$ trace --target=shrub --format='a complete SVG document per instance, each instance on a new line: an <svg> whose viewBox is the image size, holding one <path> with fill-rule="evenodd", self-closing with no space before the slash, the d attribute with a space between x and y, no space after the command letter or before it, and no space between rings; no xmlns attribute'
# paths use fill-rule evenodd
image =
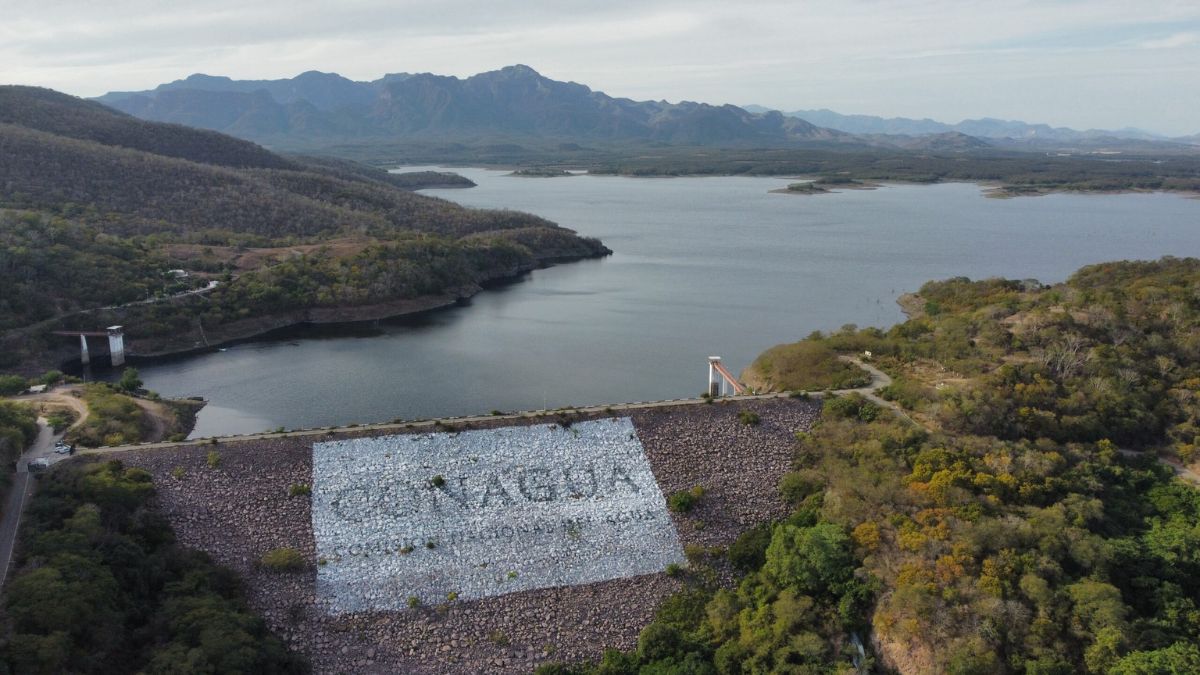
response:
<svg viewBox="0 0 1200 675"><path fill-rule="evenodd" d="M6 396L19 394L27 388L27 382L25 378L13 375L0 375L0 395Z"/></svg>
<svg viewBox="0 0 1200 675"><path fill-rule="evenodd" d="M215 469L219 467L221 463L221 454L214 450L207 452L206 461L209 467Z"/></svg>
<svg viewBox="0 0 1200 675"><path fill-rule="evenodd" d="M880 409L878 405L870 401L860 394L852 393L846 396L834 396L826 397L823 407L824 414L845 419L855 419L865 422L874 421L878 416Z"/></svg>
<svg viewBox="0 0 1200 675"><path fill-rule="evenodd" d="M279 572L292 571L298 570L304 567L304 559L302 554L296 549L289 547L280 547L267 552L260 559L260 565L266 569Z"/></svg>
<svg viewBox="0 0 1200 675"><path fill-rule="evenodd" d="M738 419L743 425L754 426L760 424L761 420L760 416L756 412L744 410L738 413Z"/></svg>
<svg viewBox="0 0 1200 675"><path fill-rule="evenodd" d="M143 384L137 369L133 367L128 367L123 372L117 386L121 390L127 392L134 392L141 388Z"/></svg>
<svg viewBox="0 0 1200 675"><path fill-rule="evenodd" d="M689 490L684 490L676 492L670 495L667 500L668 508L672 511L678 513L686 513L691 511L705 494L704 488L700 486L695 486Z"/></svg>
<svg viewBox="0 0 1200 675"><path fill-rule="evenodd" d="M771 541L772 527L770 523L761 523L741 534L729 548L728 555L731 564L737 569L747 573L757 570L762 567L765 561L766 551Z"/></svg>
<svg viewBox="0 0 1200 675"><path fill-rule="evenodd" d="M171 475L174 479L179 480L183 479L186 474L186 472L183 467L179 466L175 466L171 471Z"/></svg>
<svg viewBox="0 0 1200 675"><path fill-rule="evenodd" d="M683 571L683 569L679 564L675 563L669 563L665 568L664 573L669 577L677 577L681 575Z"/></svg>
<svg viewBox="0 0 1200 675"><path fill-rule="evenodd" d="M70 426L75 421L75 416L73 412L64 410L62 411L57 411L47 416L47 422L55 432L60 432Z"/></svg>
<svg viewBox="0 0 1200 675"><path fill-rule="evenodd" d="M932 388L910 379L897 377L890 385L879 390L879 396L885 400L895 402L903 407L912 410L920 409L936 400L936 391Z"/></svg>
<svg viewBox="0 0 1200 675"><path fill-rule="evenodd" d="M443 476L439 474L432 477L430 481L431 485L436 488L440 488L444 486L446 482Z"/></svg>
<svg viewBox="0 0 1200 675"><path fill-rule="evenodd" d="M409 608L416 608L420 606L421 602L419 598L415 596L409 596L407 600L407 604Z"/></svg>
<svg viewBox="0 0 1200 675"><path fill-rule="evenodd" d="M824 486L824 480L819 472L812 470L803 470L786 473L781 479L779 485L779 493L789 504L798 505L811 495L821 490Z"/></svg>
<svg viewBox="0 0 1200 675"><path fill-rule="evenodd" d="M295 483L290 485L288 491L289 497L306 496L311 495L311 486L304 483Z"/></svg>

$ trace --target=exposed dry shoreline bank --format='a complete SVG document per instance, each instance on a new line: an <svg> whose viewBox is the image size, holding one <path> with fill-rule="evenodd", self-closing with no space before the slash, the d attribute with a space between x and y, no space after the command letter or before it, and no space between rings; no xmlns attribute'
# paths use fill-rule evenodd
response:
<svg viewBox="0 0 1200 675"><path fill-rule="evenodd" d="M533 265L524 265L455 289L446 293L365 305L342 307L320 307L263 316L231 323L214 329L206 329L200 336L203 341L196 341L190 346L180 346L180 340L162 342L144 347L149 341L127 340L130 345L129 358L133 362L177 357L209 351L235 343L252 340L276 332L307 325L333 326L358 324L405 317L453 307L489 288L518 282L529 273L558 264L603 257L612 253L610 251L599 256L546 258Z"/></svg>
<svg viewBox="0 0 1200 675"><path fill-rule="evenodd" d="M277 332L308 325L347 326L410 316L453 307L490 288L518 282L529 273L559 264L601 258L612 254L606 246L595 256L547 256L533 264L516 266L449 290L444 293L348 307L317 307L258 316L213 327L193 323L187 330L166 336L138 337L136 321L125 322L126 332L125 340L128 362L135 363L183 357L209 352L224 346L256 339ZM42 351L20 364L14 371L30 378L53 368L74 374L80 370L78 344L64 339L59 347ZM35 326L14 329L0 336L0 349L6 342L33 339L36 330L47 331L52 329L51 324L64 318L59 317L49 322L41 322ZM104 360L107 354L93 355L93 363ZM179 298L167 302L187 301L195 298Z"/></svg>

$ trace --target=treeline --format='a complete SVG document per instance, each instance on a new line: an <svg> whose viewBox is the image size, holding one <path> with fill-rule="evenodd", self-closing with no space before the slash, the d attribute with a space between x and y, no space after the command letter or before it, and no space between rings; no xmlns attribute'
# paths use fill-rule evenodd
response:
<svg viewBox="0 0 1200 675"><path fill-rule="evenodd" d="M167 521L148 504L154 493L150 475L139 469L123 467L120 462L70 461L42 477L22 524L19 566L5 588L6 628L0 651L0 671L11 673L303 673L309 670L306 662L287 648L247 606L240 581L230 570L215 565L206 554L179 546Z"/></svg>
<svg viewBox="0 0 1200 675"><path fill-rule="evenodd" d="M779 483L780 495L796 506L790 519L751 530L725 552L731 563L749 571L735 590L719 589L703 558L692 560L687 591L667 601L631 653L610 652L599 665L546 667L542 673L829 673L873 667L904 672L1064 674L1083 672L1121 675L1200 672L1200 493L1159 462L1152 451L1169 449L1186 458L1194 449L1200 348L1200 260L1164 259L1156 262L1103 264L1082 269L1063 284L1047 288L1030 282L949 280L922 287L923 313L887 331L847 327L832 336L810 336L820 349L794 351L806 360L826 349L860 353L868 348L896 382L883 392L929 426L916 426L858 395L826 399L821 423L798 439L794 470Z"/></svg>
<svg viewBox="0 0 1200 675"><path fill-rule="evenodd" d="M231 278L203 298L177 303L161 303L125 309L122 313L137 329L136 340L174 332L198 319L209 328L251 317L294 310L324 307L348 307L465 290L478 283L536 266L546 259L523 243L532 239L545 256L590 257L605 251L597 241L584 239L553 230L540 231L517 230L507 233L459 239L424 236L374 243L354 254L339 256L324 248L310 254L294 255L278 263ZM64 322L73 326L82 320L74 319ZM93 319L107 317L108 313L100 312Z"/></svg>
<svg viewBox="0 0 1200 675"><path fill-rule="evenodd" d="M496 270L532 264L535 260L528 249L510 243L496 242L492 246L478 248L438 238L418 238L374 245L350 257L335 257L326 252L296 256L260 271L244 275L226 288L217 290L210 299L211 308L200 316L206 323L213 325L258 313L307 307L346 306L375 303L394 298L438 294L463 284L470 284Z"/></svg>
<svg viewBox="0 0 1200 675"><path fill-rule="evenodd" d="M38 433L37 416L33 409L26 405L12 402L0 401L0 465L5 469L0 472L6 482L10 475L8 467L18 459L26 447L33 443Z"/></svg>
<svg viewBox="0 0 1200 675"><path fill-rule="evenodd" d="M310 166L318 167L324 172L345 179L365 179L381 182L407 190L417 190L435 187L472 187L476 185L473 181L453 172L423 171L393 173L384 169L353 161L326 156L294 155L293 160Z"/></svg>
<svg viewBox="0 0 1200 675"><path fill-rule="evenodd" d="M1133 150L1117 156L1077 154L1066 156L1037 152L1021 152L998 149L904 151L850 144L834 149L816 146L785 148L737 148L693 147L662 144L593 143L583 146L573 143L443 143L411 141L400 144L344 144L327 150L345 157L373 163L400 162L411 164L449 163L481 166L584 169L597 174L636 176L689 176L722 175L779 176L813 175L861 180L930 183L957 181L1003 183L1011 188L1013 194L1034 193L1043 190L1111 191L1132 189L1200 191L1200 157L1195 154L1158 154Z"/></svg>
<svg viewBox="0 0 1200 675"><path fill-rule="evenodd" d="M1123 155L1118 162L1109 157L1071 156L1067 157L1030 153L983 151L956 153L906 153L879 151L777 150L766 149L750 152L730 150L703 154L682 149L675 150L657 150L653 158L623 157L587 165L591 173L638 176L727 175L819 175L873 181L895 181L929 183L958 181L981 182L1000 182L1013 188L1015 194L1036 188L1086 191L1153 190L1200 191L1200 158L1188 155L1167 157Z"/></svg>

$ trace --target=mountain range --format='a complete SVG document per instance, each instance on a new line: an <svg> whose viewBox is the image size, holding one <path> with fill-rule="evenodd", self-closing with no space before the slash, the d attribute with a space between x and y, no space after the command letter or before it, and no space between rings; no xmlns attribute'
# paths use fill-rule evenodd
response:
<svg viewBox="0 0 1200 675"><path fill-rule="evenodd" d="M356 82L333 73L307 72L289 80L241 81L199 74L143 92L113 92L97 98L102 103L144 119L212 129L243 138L279 144L291 139L430 138L460 138L466 136L538 137L589 141L655 141L676 144L726 144L767 145L854 140L852 136L775 112L753 113L734 105L718 106L693 102L637 101L615 98L576 83L552 80L521 64L461 79L430 74L392 74L371 82Z"/></svg>
<svg viewBox="0 0 1200 675"><path fill-rule="evenodd" d="M534 139L543 142L653 142L692 146L880 148L941 152L966 152L996 147L1009 150L1096 149L1188 150L1200 137L1169 139L1136 129L1079 131L1062 127L986 118L949 124L932 120L845 115L828 110L801 110L785 113L758 106L713 105L695 102L639 101L613 97L578 83L552 80L521 64L464 78L428 74L393 73L369 82L354 81L334 73L311 71L289 79L245 80L198 74L144 91L107 93L96 100L142 119L185 124L284 148L331 146L340 142L426 140L493 143Z"/></svg>
<svg viewBox="0 0 1200 675"><path fill-rule="evenodd" d="M889 135L922 136L959 133L977 138L1014 141L1082 142L1109 139L1121 139L1147 141L1169 141L1200 144L1200 134L1173 138L1131 127L1114 130L1087 129L1082 131L1065 127L1054 127L1044 124L992 118L970 119L954 124L944 123L927 118L917 119L901 117L888 118L856 114L846 115L827 109L784 111L785 116L804 120L819 126L858 135ZM745 105L744 109L757 113L770 112L769 108L757 105Z"/></svg>

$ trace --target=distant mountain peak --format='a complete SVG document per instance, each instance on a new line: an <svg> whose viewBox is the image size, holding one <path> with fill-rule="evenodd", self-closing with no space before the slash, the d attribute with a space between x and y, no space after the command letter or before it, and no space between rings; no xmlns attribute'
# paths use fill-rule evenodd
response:
<svg viewBox="0 0 1200 675"><path fill-rule="evenodd" d="M501 68L499 72L513 75L517 75L537 77L543 77L540 73L528 65L522 64L515 64Z"/></svg>

